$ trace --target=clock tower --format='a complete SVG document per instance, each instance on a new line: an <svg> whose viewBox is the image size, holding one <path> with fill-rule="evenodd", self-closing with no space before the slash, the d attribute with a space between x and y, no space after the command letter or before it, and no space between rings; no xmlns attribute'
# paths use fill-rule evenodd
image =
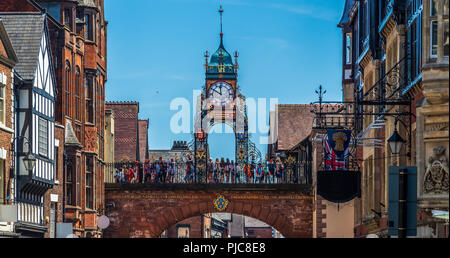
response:
<svg viewBox="0 0 450 258"><path fill-rule="evenodd" d="M222 21L223 9L220 5L220 45L216 52L210 56L208 52L205 53L205 84L197 110L195 121L195 139L194 143L195 155L195 162L198 175L206 175L208 168L207 164L209 157L208 135L212 127L218 124L228 124L234 131L236 142L236 164L242 169L244 165L248 163L248 126L245 102L245 98L239 93L238 78L238 62L237 64L238 52L234 54L235 60L234 64L232 56L225 48L223 42ZM202 179L206 180L206 176L202 176Z"/></svg>

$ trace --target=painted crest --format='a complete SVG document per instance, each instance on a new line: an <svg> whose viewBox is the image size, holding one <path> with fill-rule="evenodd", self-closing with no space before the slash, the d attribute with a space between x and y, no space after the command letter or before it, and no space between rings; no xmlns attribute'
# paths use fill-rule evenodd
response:
<svg viewBox="0 0 450 258"><path fill-rule="evenodd" d="M202 130L201 130L197 132L196 135L199 140L202 141L204 140L206 136L204 131Z"/></svg>
<svg viewBox="0 0 450 258"><path fill-rule="evenodd" d="M229 202L224 196L220 194L220 195L216 196L218 197L214 200L214 205L216 209L220 212L225 211L227 207L229 203Z"/></svg>
<svg viewBox="0 0 450 258"><path fill-rule="evenodd" d="M245 141L246 135L244 131L240 131L237 135L239 140L243 141L244 139Z"/></svg>

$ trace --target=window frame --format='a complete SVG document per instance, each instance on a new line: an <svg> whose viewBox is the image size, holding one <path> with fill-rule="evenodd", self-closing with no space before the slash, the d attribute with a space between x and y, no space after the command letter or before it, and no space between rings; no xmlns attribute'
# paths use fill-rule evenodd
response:
<svg viewBox="0 0 450 258"><path fill-rule="evenodd" d="M85 79L85 91L86 89L85 96L85 120L86 122L91 124L95 124L95 84L94 76L86 74Z"/></svg>
<svg viewBox="0 0 450 258"><path fill-rule="evenodd" d="M346 48L346 64L348 65L352 64L352 46L353 44L352 33L346 33L345 38L346 36Z"/></svg>
<svg viewBox="0 0 450 258"><path fill-rule="evenodd" d="M38 117L38 154L41 156L49 158L49 121L41 117ZM42 127L44 127L46 131L41 130ZM45 149L45 152L42 150Z"/></svg>
<svg viewBox="0 0 450 258"><path fill-rule="evenodd" d="M94 193L95 185L94 179L95 180L94 176L95 172L95 161L94 156L86 156L85 161L85 183L85 200L85 207L88 209L94 210L95 206L95 197ZM91 162L93 163L88 163Z"/></svg>
<svg viewBox="0 0 450 258"><path fill-rule="evenodd" d="M1 81L0 84L0 123L1 125L5 125L6 123L6 95L5 97L6 91L6 85L4 85Z"/></svg>
<svg viewBox="0 0 450 258"><path fill-rule="evenodd" d="M438 57L439 49L438 50L439 45L438 40L439 42L439 24L438 20L431 20L430 23L430 58L435 59L439 58ZM434 33L433 28L433 24L436 24L436 33ZM435 46L436 53L434 55L433 52ZM435 44L433 44L434 39L436 40Z"/></svg>
<svg viewBox="0 0 450 258"><path fill-rule="evenodd" d="M77 65L76 69L75 80L75 89L74 93L75 97L75 119L79 121L82 121L83 118L82 113L82 97L83 99L82 92L82 86L83 88L81 81L81 71L79 67Z"/></svg>
<svg viewBox="0 0 450 258"><path fill-rule="evenodd" d="M70 108L71 104L71 66L69 61L66 61L65 76L64 94L64 98L63 99L64 103L63 103L65 111L64 114L67 116L71 116Z"/></svg>

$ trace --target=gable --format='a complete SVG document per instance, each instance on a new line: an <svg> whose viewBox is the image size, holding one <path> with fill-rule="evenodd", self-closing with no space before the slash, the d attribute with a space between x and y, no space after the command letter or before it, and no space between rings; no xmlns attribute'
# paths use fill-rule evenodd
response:
<svg viewBox="0 0 450 258"><path fill-rule="evenodd" d="M11 43L5 28L0 17L0 61L1 61L12 67L18 62L18 60Z"/></svg>
<svg viewBox="0 0 450 258"><path fill-rule="evenodd" d="M46 14L36 13L1 13L0 15L5 29L6 29L8 35L19 61L14 68L17 73L25 80L33 80L34 78L40 46L40 43L46 22Z"/></svg>
<svg viewBox="0 0 450 258"><path fill-rule="evenodd" d="M3 43L3 40L0 39L0 55L1 55L6 58L8 58L8 53L7 55L6 50Z"/></svg>
<svg viewBox="0 0 450 258"><path fill-rule="evenodd" d="M51 51L48 36L47 29L45 25L40 42L40 46L39 50L37 63L36 68L34 75L34 84L33 86L43 91L53 97L55 96L54 91L55 93L55 76L51 56Z"/></svg>

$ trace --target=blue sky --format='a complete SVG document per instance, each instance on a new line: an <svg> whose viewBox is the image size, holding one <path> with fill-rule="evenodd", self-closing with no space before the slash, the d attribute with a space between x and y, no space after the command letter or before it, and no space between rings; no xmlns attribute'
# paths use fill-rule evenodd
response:
<svg viewBox="0 0 450 258"><path fill-rule="evenodd" d="M108 78L106 93L107 101L140 101L140 119L150 119L149 140L150 149L170 149L174 140L191 140L191 134L173 134L170 129L170 119L177 111L170 111L170 102L176 98L185 98L192 101L193 90L200 90L205 81L204 66L204 51L214 53L218 48L220 31L218 9L221 3L225 11L223 18L224 42L225 47L230 53L239 52L239 82L243 96L255 98L278 98L280 104L308 104L317 99L314 90L322 84L327 90L326 100L338 100L342 98L341 84L342 34L337 26L343 10L345 0L242 0L161 0L155 1L130 0L126 1L105 1L106 18L108 22ZM230 134L213 134L209 140L212 157L234 158L234 137ZM266 153L266 146L257 144L262 152ZM257 134L252 136L256 142Z"/></svg>

